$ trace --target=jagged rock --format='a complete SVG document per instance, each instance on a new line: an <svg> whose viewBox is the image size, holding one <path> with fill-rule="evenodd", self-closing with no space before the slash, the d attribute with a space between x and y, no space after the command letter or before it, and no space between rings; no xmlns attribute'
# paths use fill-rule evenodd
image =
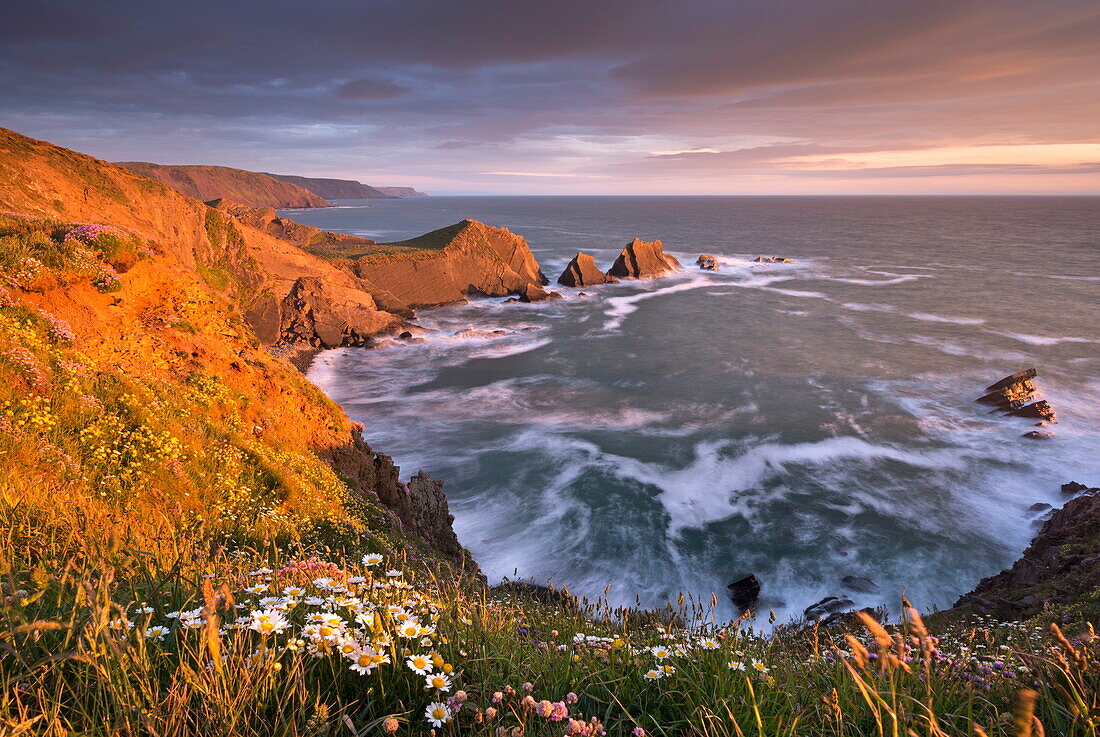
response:
<svg viewBox="0 0 1100 737"><path fill-rule="evenodd" d="M505 329L484 330L468 327L455 333L455 337L464 338L496 338L514 334L514 331L505 330Z"/></svg>
<svg viewBox="0 0 1100 737"><path fill-rule="evenodd" d="M409 340L413 338L412 332L407 330L397 334L397 338L401 340Z"/></svg>
<svg viewBox="0 0 1100 737"><path fill-rule="evenodd" d="M646 242L635 237L622 251L607 274L612 277L636 279L652 278L676 271L681 268L681 264L672 256L664 253L661 241Z"/></svg>
<svg viewBox="0 0 1100 737"><path fill-rule="evenodd" d="M1012 416L1036 418L1051 422L1056 421L1056 413L1046 400L1040 400L1010 411L1007 413Z"/></svg>
<svg viewBox="0 0 1100 737"><path fill-rule="evenodd" d="M834 614L849 609L854 606L854 601L845 597L841 597L829 596L814 604L806 608L803 613L804 618L812 621L821 619L829 615Z"/></svg>
<svg viewBox="0 0 1100 737"><path fill-rule="evenodd" d="M718 271L719 269L719 265L715 257L708 255L700 255L696 261L696 265L703 270Z"/></svg>
<svg viewBox="0 0 1100 737"><path fill-rule="evenodd" d="M1050 431L1038 431L1034 430L1023 434L1022 437L1032 439L1049 439L1054 437L1055 433Z"/></svg>
<svg viewBox="0 0 1100 737"><path fill-rule="evenodd" d="M617 282L616 278L603 274L597 266L593 257L579 251L566 267L558 278L557 283L569 287L582 287Z"/></svg>
<svg viewBox="0 0 1100 737"><path fill-rule="evenodd" d="M1009 387L1022 382L1029 381L1037 377L1037 371L1034 367L1012 374L986 387L986 392L992 392Z"/></svg>
<svg viewBox="0 0 1100 737"><path fill-rule="evenodd" d="M754 574L749 574L726 584L732 602L738 609L742 613L756 606L761 590L761 583Z"/></svg>
<svg viewBox="0 0 1100 737"><path fill-rule="evenodd" d="M1005 411L1009 411L1018 409L1030 401L1036 390L1033 380L1037 374L1036 368L1031 368L1011 375L987 387L987 393L976 401L996 406Z"/></svg>
<svg viewBox="0 0 1100 737"><path fill-rule="evenodd" d="M877 593L879 590L879 586L869 578L849 575L842 578L841 582L848 590L864 593Z"/></svg>
<svg viewBox="0 0 1100 737"><path fill-rule="evenodd" d="M1035 615L1047 605L1062 606L1076 601L1100 587L1100 550L1097 543L1096 530L1100 528L1100 488L1080 488L1076 485L1073 493L1080 491L1086 492L1070 500L1047 519L1029 547L1010 569L982 580L973 591L959 598L953 610L975 611L1003 618L1027 618Z"/></svg>
<svg viewBox="0 0 1100 737"><path fill-rule="evenodd" d="M316 277L302 277L297 279L279 306L280 322L280 342L287 344L306 344L319 348L365 345L371 335L378 333L391 323L393 316L378 310L372 298L365 292L336 285Z"/></svg>
<svg viewBox="0 0 1100 737"><path fill-rule="evenodd" d="M548 292L540 286L535 284L528 284L524 289L520 291L519 302L529 303L562 299L562 295L556 292Z"/></svg>
<svg viewBox="0 0 1100 737"><path fill-rule="evenodd" d="M1060 487L1063 494L1072 495L1076 495L1090 488L1085 485L1074 481L1070 481Z"/></svg>
<svg viewBox="0 0 1100 737"><path fill-rule="evenodd" d="M1045 503L1038 502L1031 505L1028 509L1028 511L1037 512L1044 512L1052 509L1052 505Z"/></svg>
<svg viewBox="0 0 1100 737"><path fill-rule="evenodd" d="M795 263L795 260L786 257L778 256L758 256L752 261L759 263Z"/></svg>

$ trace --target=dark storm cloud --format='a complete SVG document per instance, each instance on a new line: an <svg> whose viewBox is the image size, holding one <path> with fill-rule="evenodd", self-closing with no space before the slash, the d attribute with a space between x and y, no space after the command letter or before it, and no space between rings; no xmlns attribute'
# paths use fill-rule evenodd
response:
<svg viewBox="0 0 1100 737"><path fill-rule="evenodd" d="M648 171L691 176L749 171L792 175L789 157L807 155L997 144L1094 143L1100 141L1100 4L1087 0L1036 3L1013 0L556 0L376 0L296 2L10 0L0 6L0 107L10 125L109 157L208 161L258 167L265 147L277 147L282 163L307 173L410 173L477 186L477 171L600 175L609 190ZM936 166L943 176L978 176L992 170ZM1027 168L1000 170L1003 176L1028 176Z"/></svg>

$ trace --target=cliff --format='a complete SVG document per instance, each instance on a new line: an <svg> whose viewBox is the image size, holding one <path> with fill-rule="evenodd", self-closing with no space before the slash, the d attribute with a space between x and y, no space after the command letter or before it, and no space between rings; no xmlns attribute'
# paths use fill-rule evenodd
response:
<svg viewBox="0 0 1100 737"><path fill-rule="evenodd" d="M219 166L197 165L163 165L144 162L118 162L119 166L135 173L155 180L192 198L203 201L225 198L245 205L257 207L298 208L328 207L329 203L314 193L295 184L279 180L267 174Z"/></svg>
<svg viewBox="0 0 1100 737"><path fill-rule="evenodd" d="M308 177L293 175L285 175L268 173L267 175L281 181L291 183L309 191L327 200L336 199L391 199L399 196L381 191L377 188L366 185L354 180L347 180L327 178Z"/></svg>
<svg viewBox="0 0 1100 737"><path fill-rule="evenodd" d="M961 597L954 605L954 612L973 612L1008 620L1029 618L1046 610L1085 605L1093 616L1100 604L1100 488L1087 488L1082 485L1068 484L1064 488L1080 494L1052 513L1021 557L1011 568L982 580L973 591Z"/></svg>
<svg viewBox="0 0 1100 737"><path fill-rule="evenodd" d="M288 241L300 247L353 247L374 245L375 241L371 239L349 234L326 231L279 216L273 208L252 207L235 203L224 198L206 202L208 206L231 215L238 221L280 239Z"/></svg>
<svg viewBox="0 0 1100 737"><path fill-rule="evenodd" d="M391 186L380 186L373 188L387 195L401 198L412 197L427 197L428 195L411 187Z"/></svg>
<svg viewBox="0 0 1100 737"><path fill-rule="evenodd" d="M427 546L434 560L469 563L453 534L441 485L420 474L404 485L391 459L374 451L362 438L362 429L288 364L262 347L292 332L319 344L351 343L394 322L347 272L153 181L102 161L0 129L0 324L0 453L5 459L4 488L31 505L81 504L93 515L123 512L164 524L197 520L226 534L295 536L314 526L353 543L369 533L393 548Z"/></svg>

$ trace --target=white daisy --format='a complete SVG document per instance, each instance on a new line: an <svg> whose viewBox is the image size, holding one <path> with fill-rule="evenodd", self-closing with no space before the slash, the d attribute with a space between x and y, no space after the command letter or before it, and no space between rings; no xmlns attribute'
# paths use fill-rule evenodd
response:
<svg viewBox="0 0 1100 737"><path fill-rule="evenodd" d="M452 713L449 707L445 704L441 702L432 702L426 707L425 714L426 719L433 727L440 728L451 719Z"/></svg>

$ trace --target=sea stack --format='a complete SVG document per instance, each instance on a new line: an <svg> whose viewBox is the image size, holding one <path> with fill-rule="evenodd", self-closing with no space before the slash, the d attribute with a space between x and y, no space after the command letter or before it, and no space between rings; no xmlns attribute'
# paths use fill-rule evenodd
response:
<svg viewBox="0 0 1100 737"><path fill-rule="evenodd" d="M582 287L617 282L614 277L604 274L597 266L593 257L582 252L578 252L558 278L557 283L564 286L573 287Z"/></svg>
<svg viewBox="0 0 1100 737"><path fill-rule="evenodd" d="M663 252L661 240L647 242L635 237L622 251L606 275L613 277L635 279L644 279L657 277L679 270L682 266L675 258Z"/></svg>

